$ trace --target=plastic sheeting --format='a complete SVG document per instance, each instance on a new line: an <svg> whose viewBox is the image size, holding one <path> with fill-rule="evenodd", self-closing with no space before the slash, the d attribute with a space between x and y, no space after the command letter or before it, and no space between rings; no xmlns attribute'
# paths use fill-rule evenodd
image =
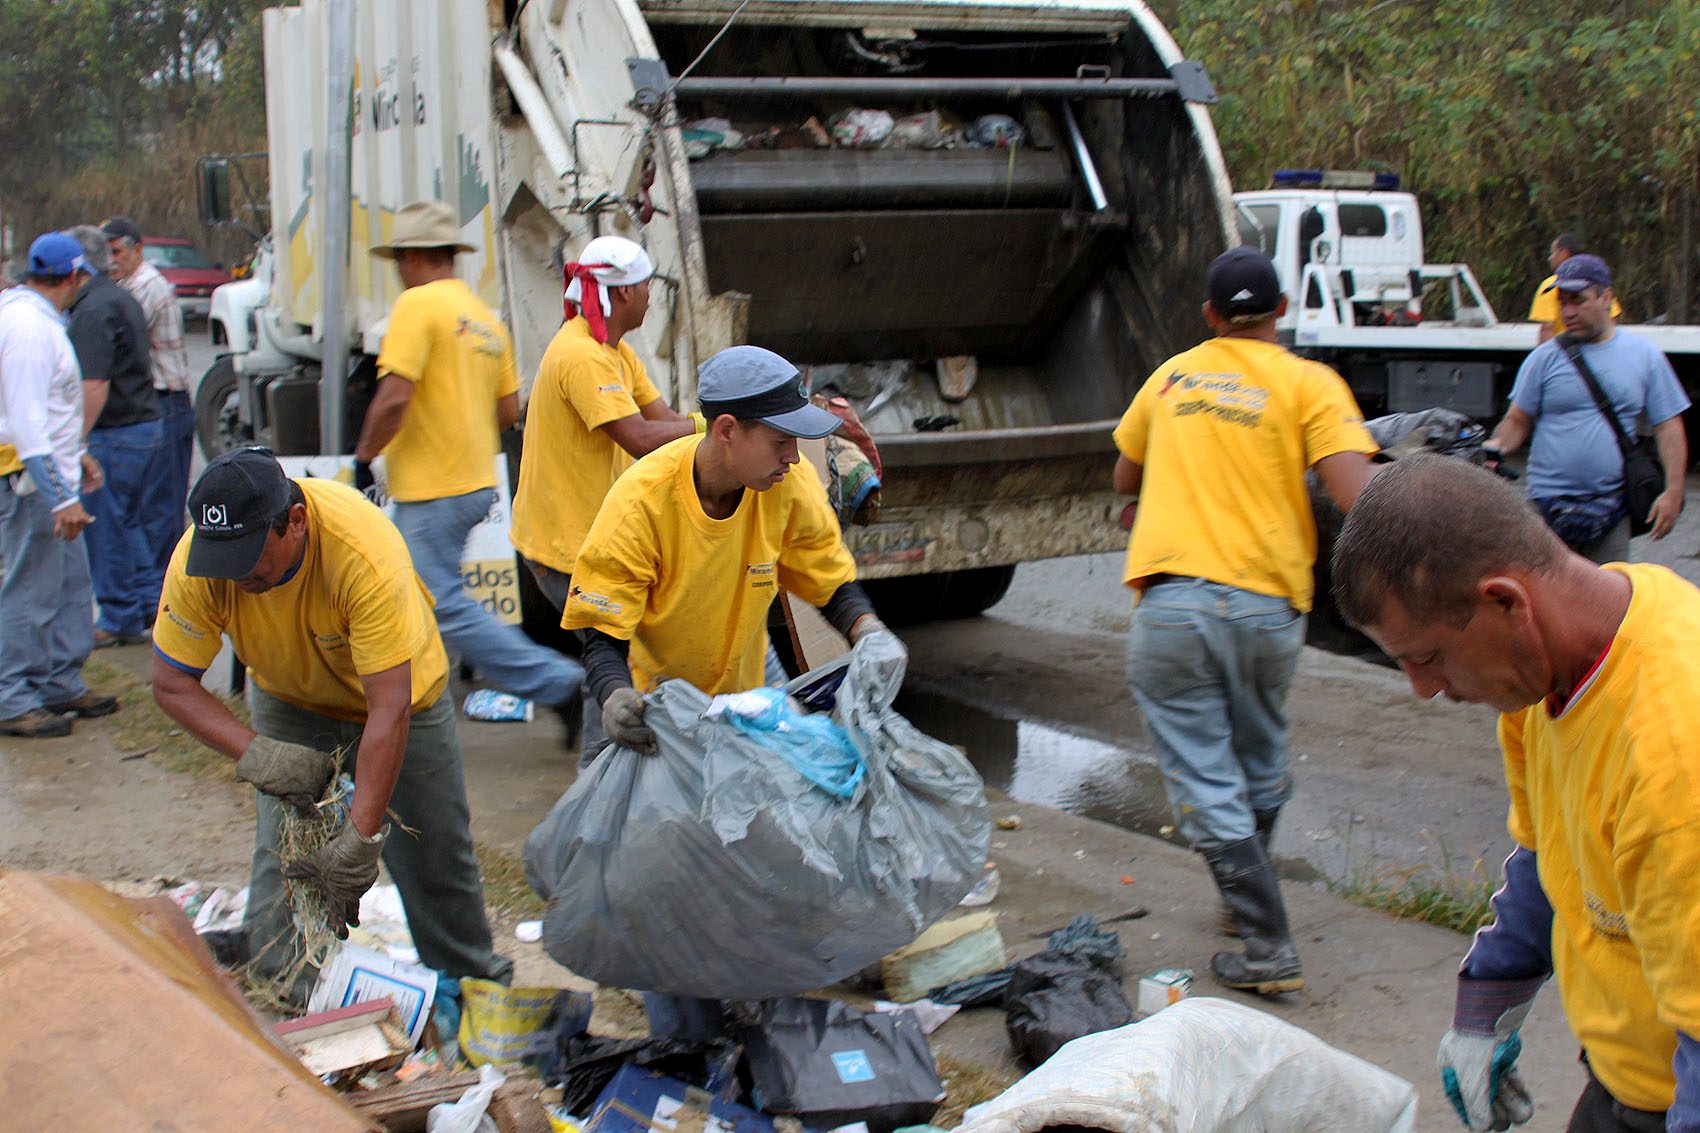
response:
<svg viewBox="0 0 1700 1133"><path fill-rule="evenodd" d="M1266 1130L1303 1130L1312 1133L1409 1133L1416 1128L1417 1095L1410 1083L1355 1056L1331 1047L1310 1033L1250 1007L1216 998L1191 998L1167 1007L1142 1022L1076 1039L997 1098L969 1110L957 1133L1033 1133L1051 1126L1074 1126L1128 1133L1261 1133Z"/></svg>
<svg viewBox="0 0 1700 1133"><path fill-rule="evenodd" d="M865 635L849 655L793 681L787 691L813 707L839 678L831 712L861 756L866 772L849 799L838 799L817 787L784 756L727 720L702 719L711 700L687 682L669 681L647 696L645 722L658 734L658 756L610 747L576 782L526 840L525 865L532 887L548 901L542 940L551 957L581 975L614 986L722 999L762 999L800 994L838 981L909 941L954 908L982 874L990 831L981 779L959 751L918 731L890 708L907 664L901 642L884 632Z"/></svg>

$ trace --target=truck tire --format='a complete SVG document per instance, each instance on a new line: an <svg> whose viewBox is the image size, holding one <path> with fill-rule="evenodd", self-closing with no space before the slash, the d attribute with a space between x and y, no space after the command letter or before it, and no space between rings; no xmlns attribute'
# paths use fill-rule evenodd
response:
<svg viewBox="0 0 1700 1133"><path fill-rule="evenodd" d="M252 437L241 427L237 409L238 383L231 355L220 356L201 378L194 397L195 429L204 456L209 460L225 452L252 443Z"/></svg>
<svg viewBox="0 0 1700 1133"><path fill-rule="evenodd" d="M1015 563L991 567L971 568L934 574L865 581L863 586L883 621L891 625L915 624L935 620L953 620L977 616L989 609L1005 596L1014 577Z"/></svg>

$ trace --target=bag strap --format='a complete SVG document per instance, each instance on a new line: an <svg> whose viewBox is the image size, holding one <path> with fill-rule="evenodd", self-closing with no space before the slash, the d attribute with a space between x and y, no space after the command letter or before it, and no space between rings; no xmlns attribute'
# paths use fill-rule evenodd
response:
<svg viewBox="0 0 1700 1133"><path fill-rule="evenodd" d="M1567 332L1556 336L1556 340L1588 387L1600 412L1607 420L1612 429L1623 459L1627 462L1635 447L1629 439L1596 378L1582 355L1579 346Z"/></svg>

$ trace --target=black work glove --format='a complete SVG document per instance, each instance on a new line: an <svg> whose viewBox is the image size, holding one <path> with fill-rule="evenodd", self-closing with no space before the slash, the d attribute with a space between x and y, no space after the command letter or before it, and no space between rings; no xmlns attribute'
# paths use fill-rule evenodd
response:
<svg viewBox="0 0 1700 1133"><path fill-rule="evenodd" d="M288 880L315 882L324 894L330 925L339 939L346 939L348 926L359 926L359 903L362 896L376 881L381 850L390 828L386 825L371 841L361 837L351 821L347 821L330 842L283 869L282 876Z"/></svg>
<svg viewBox="0 0 1700 1133"><path fill-rule="evenodd" d="M644 704L642 697L634 688L628 686L614 690L602 705L602 723L605 734L618 745L648 755L658 755L657 738L653 730L643 724Z"/></svg>
<svg viewBox="0 0 1700 1133"><path fill-rule="evenodd" d="M312 814L335 772L337 759L332 755L303 745L295 744L256 734L236 764L235 772L237 779L251 783L262 792L285 801L304 814Z"/></svg>
<svg viewBox="0 0 1700 1133"><path fill-rule="evenodd" d="M375 478L372 472L370 462L356 459L353 464L354 486L363 493L367 493L376 483Z"/></svg>

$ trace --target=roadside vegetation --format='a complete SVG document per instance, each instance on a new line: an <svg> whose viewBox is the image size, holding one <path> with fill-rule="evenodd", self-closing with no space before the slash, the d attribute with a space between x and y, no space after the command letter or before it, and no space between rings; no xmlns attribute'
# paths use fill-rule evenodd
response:
<svg viewBox="0 0 1700 1133"><path fill-rule="evenodd" d="M234 761L208 748L186 732L158 707L146 682L119 665L97 654L87 662L82 674L91 687L119 698L122 710L108 718L120 758L146 759L150 764L166 770L234 781ZM250 719L243 698L233 695L223 701L244 724Z"/></svg>
<svg viewBox="0 0 1700 1133"><path fill-rule="evenodd" d="M1466 873L1455 872L1445 860L1440 867L1385 867L1372 872L1354 871L1343 880L1328 883L1330 890L1344 899L1364 907L1383 911L1400 919L1421 921L1469 935L1494 919L1490 899L1500 883L1499 872L1478 858Z"/></svg>

